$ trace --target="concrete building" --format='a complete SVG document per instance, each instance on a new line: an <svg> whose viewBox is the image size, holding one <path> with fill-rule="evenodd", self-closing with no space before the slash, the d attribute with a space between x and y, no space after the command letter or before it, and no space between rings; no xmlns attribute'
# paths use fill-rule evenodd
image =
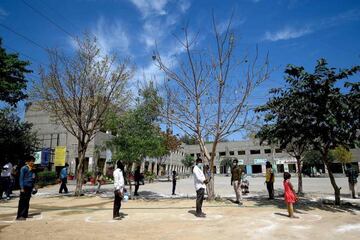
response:
<svg viewBox="0 0 360 240"><path fill-rule="evenodd" d="M235 158L239 160L239 165L243 166L247 174L254 174L265 173L265 165L266 161L270 161L272 163L273 167L277 173L289 172L293 173L297 172L296 159L292 157L280 148L267 145L260 145L258 141L254 140L248 140L246 141L222 142L218 144L216 152L214 171L218 174L223 174L230 173L230 168L229 164L226 164L226 160L230 159L230 161ZM194 157L201 156L199 145L185 145L183 151L188 154ZM358 166L360 169L360 149L351 149L353 156L353 164ZM344 173L344 165L335 161L332 165L332 169L334 173ZM319 173L326 173L327 170L322 164L318 168ZM211 149L211 144L206 144L207 149Z"/></svg>
<svg viewBox="0 0 360 240"><path fill-rule="evenodd" d="M66 162L69 163L70 172L74 173L78 163L77 156L78 144L77 139L66 130L61 124L54 121L47 112L40 109L34 104L28 104L25 110L25 121L33 124L33 129L36 133L40 141L40 149L48 148L51 149L53 154L56 146L66 146ZM100 146L104 146L105 142L111 139L112 135L108 133L98 132L92 141L90 142L86 153L84 165L84 171L87 172L102 171L106 173L107 162L109 167L112 165L110 150L100 150ZM189 170L185 168L181 162L185 155L183 151L179 150L171 153L167 156L160 159L148 158L142 163L141 168L142 171L147 170L162 175L168 175L174 170L180 173L184 173ZM61 167L55 168L51 166L52 170L60 171ZM53 164L53 159L49 162ZM135 166L133 166L133 171Z"/></svg>
<svg viewBox="0 0 360 240"><path fill-rule="evenodd" d="M78 163L77 153L78 149L77 139L58 123L51 119L48 113L40 109L34 104L27 104L25 111L25 121L33 124L33 129L37 134L37 136L40 141L40 148L50 148L53 154L55 147L60 146L66 146L66 160L69 164L70 172L74 174ZM89 144L85 157L84 167L84 171L103 171L106 159L106 151L100 151L99 147L112 137L110 134L99 132ZM54 171L55 167L51 166L51 167ZM53 161L49 162L53 164Z"/></svg>

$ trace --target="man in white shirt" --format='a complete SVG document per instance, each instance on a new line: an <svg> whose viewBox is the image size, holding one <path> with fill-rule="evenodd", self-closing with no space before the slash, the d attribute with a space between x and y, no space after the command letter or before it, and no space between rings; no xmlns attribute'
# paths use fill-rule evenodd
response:
<svg viewBox="0 0 360 240"><path fill-rule="evenodd" d="M123 173L124 171L124 167L120 160L117 163L117 167L114 171L113 173L114 181L114 191L115 199L114 197L113 215L113 219L120 219L120 215L121 201L123 197L125 184L124 181Z"/></svg>
<svg viewBox="0 0 360 240"><path fill-rule="evenodd" d="M0 192L0 199L2 198L3 192L4 190L6 195L6 200L8 200L10 199L11 185L11 180L12 164L9 162L3 166L1 172L1 182L0 182L2 185Z"/></svg>
<svg viewBox="0 0 360 240"><path fill-rule="evenodd" d="M201 157L196 159L196 164L193 169L194 181L195 189L197 194L196 203L196 217L206 217L206 214L202 212L202 203L203 203L206 186L208 182L205 177L203 171L203 165Z"/></svg>

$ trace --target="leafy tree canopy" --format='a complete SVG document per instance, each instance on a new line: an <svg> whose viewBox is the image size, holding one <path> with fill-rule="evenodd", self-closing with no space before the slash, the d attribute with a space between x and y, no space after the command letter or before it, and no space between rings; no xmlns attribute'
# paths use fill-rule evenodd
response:
<svg viewBox="0 0 360 240"><path fill-rule="evenodd" d="M25 74L33 71L26 68L30 64L28 61L24 61L20 60L18 54L11 54L7 53L5 49L2 46L2 41L0 38L0 101L4 101L12 106L16 106L17 102L18 102L26 98L28 96L24 92L26 88L27 84L27 80L25 78Z"/></svg>
<svg viewBox="0 0 360 240"><path fill-rule="evenodd" d="M20 160L23 160L24 156L30 154L36 149L38 142L37 138L35 133L31 132L31 124L25 122L21 122L19 116L18 118L12 109L7 108L7 109L0 110L0 165L2 165L9 161L16 165Z"/></svg>

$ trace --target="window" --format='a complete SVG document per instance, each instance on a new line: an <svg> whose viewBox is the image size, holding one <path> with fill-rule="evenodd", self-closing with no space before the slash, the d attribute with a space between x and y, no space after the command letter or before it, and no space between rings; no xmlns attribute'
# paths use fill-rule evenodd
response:
<svg viewBox="0 0 360 240"><path fill-rule="evenodd" d="M199 153L197 153L196 156L199 157L202 155Z"/></svg>
<svg viewBox="0 0 360 240"><path fill-rule="evenodd" d="M276 151L274 152L278 153L282 153L282 149L278 149L280 148L274 150Z"/></svg>
<svg viewBox="0 0 360 240"><path fill-rule="evenodd" d="M239 152L238 150L238 155L245 155L245 150L240 150Z"/></svg>
<svg viewBox="0 0 360 240"><path fill-rule="evenodd" d="M260 154L260 150L250 150L250 154Z"/></svg>
<svg viewBox="0 0 360 240"><path fill-rule="evenodd" d="M226 152L219 152L220 157L221 156L225 156L226 154Z"/></svg>
<svg viewBox="0 0 360 240"><path fill-rule="evenodd" d="M264 150L265 154L267 154L271 153L271 149L266 149Z"/></svg>
<svg viewBox="0 0 360 240"><path fill-rule="evenodd" d="M194 153L193 153L189 155L192 157L194 157Z"/></svg>
<svg viewBox="0 0 360 240"><path fill-rule="evenodd" d="M234 155L234 151L230 151L229 153L230 155Z"/></svg>

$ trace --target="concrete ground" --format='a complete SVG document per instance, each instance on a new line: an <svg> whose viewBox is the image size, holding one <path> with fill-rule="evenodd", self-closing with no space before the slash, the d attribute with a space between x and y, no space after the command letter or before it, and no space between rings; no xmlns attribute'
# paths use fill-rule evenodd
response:
<svg viewBox="0 0 360 240"><path fill-rule="evenodd" d="M347 178L337 178L337 183L342 187L343 199L347 202L340 207L335 207L330 203L324 202L323 198L332 199L332 189L328 178L304 178L304 189L307 193L296 205L298 219L288 219L286 209L282 196L281 179L277 179L275 186L277 196L275 200L267 200L266 191L262 178L250 178L250 194L244 198L242 207L233 203L234 196L229 177L221 177L217 176L215 185L217 194L222 196L222 200L210 202L205 201L203 211L207 213L207 217L203 219L194 217L195 207L193 179L183 179L178 181L177 191L178 195L171 196L171 182L163 182L147 184L140 187L140 198L122 203L122 220L112 220L112 208L113 196L111 184L102 186L102 194L94 195L94 186L85 186L86 195L78 198L73 196L74 186L73 182L69 184L70 194L64 195L57 194L59 185L43 188L31 199L30 208L30 218L25 221L15 221L18 199L0 202L0 239L113 239L117 238L136 239L204 239L208 238L217 239L231 239L235 238L256 239L359 239L360 233L360 199L353 200L348 198ZM291 180L296 186L296 178Z"/></svg>

